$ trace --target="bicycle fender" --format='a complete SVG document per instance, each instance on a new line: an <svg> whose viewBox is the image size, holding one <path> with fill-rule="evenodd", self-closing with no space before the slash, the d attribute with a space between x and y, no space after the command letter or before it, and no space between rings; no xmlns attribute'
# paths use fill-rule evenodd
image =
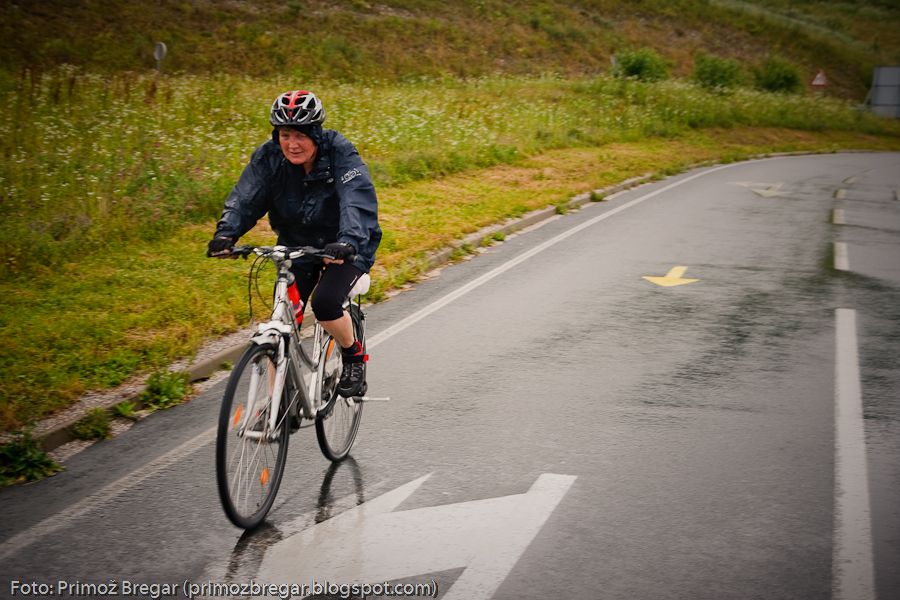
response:
<svg viewBox="0 0 900 600"><path fill-rule="evenodd" d="M292 330L290 325L278 322L263 323L258 326L257 333L250 339L251 343L258 345L270 345L277 346L279 339L289 335Z"/></svg>

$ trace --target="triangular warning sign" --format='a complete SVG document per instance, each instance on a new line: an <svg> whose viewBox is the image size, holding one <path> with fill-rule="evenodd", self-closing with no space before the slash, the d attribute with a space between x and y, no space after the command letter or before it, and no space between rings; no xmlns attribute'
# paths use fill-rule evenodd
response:
<svg viewBox="0 0 900 600"><path fill-rule="evenodd" d="M820 69L817 73L813 80L811 84L812 86L823 87L827 85L827 79L824 71Z"/></svg>

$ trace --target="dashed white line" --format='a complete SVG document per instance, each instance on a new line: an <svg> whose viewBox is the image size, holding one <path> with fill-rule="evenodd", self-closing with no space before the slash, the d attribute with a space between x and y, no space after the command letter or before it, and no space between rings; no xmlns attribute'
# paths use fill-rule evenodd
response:
<svg viewBox="0 0 900 600"><path fill-rule="evenodd" d="M869 489L857 340L856 313L851 309L836 309L835 417L835 491L834 540L832 571L833 600L873 600L875 595Z"/></svg>
<svg viewBox="0 0 900 600"><path fill-rule="evenodd" d="M836 225L846 225L845 213L844 209L840 209L836 208L837 209L833 209L832 223Z"/></svg>
<svg viewBox="0 0 900 600"><path fill-rule="evenodd" d="M845 242L834 242L834 268L837 270L846 271L850 271L848 247Z"/></svg>

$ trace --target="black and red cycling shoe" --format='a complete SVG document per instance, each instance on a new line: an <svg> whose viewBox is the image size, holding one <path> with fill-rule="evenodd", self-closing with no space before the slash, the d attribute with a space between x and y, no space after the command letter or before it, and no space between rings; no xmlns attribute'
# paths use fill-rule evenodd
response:
<svg viewBox="0 0 900 600"><path fill-rule="evenodd" d="M358 341L354 341L354 345L347 349L342 349L342 356L343 366L340 380L338 386L338 393L345 398L360 396L366 393L366 363L368 360L368 355L364 353L362 347Z"/></svg>

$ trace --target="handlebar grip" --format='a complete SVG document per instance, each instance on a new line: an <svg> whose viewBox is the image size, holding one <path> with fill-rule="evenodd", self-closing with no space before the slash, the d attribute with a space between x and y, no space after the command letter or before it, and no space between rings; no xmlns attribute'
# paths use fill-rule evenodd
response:
<svg viewBox="0 0 900 600"><path fill-rule="evenodd" d="M231 248L231 255L246 257L254 252L254 246L235 246Z"/></svg>

